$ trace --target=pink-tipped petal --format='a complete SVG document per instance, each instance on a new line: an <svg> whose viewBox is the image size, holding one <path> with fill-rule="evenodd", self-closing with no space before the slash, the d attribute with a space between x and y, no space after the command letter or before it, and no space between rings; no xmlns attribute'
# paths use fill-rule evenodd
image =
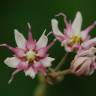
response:
<svg viewBox="0 0 96 96"><path fill-rule="evenodd" d="M14 48L6 44L1 44L0 46L1 46L5 47L9 49L13 52L14 52L17 57L24 57L25 55L24 51L26 51L20 48Z"/></svg>
<svg viewBox="0 0 96 96"><path fill-rule="evenodd" d="M83 57L88 56L89 57L93 56L96 51L96 49L93 47L89 48L91 49L85 50L87 49L83 50L85 49L81 49L76 53L78 54L76 58L80 57L78 56Z"/></svg>
<svg viewBox="0 0 96 96"><path fill-rule="evenodd" d="M55 38L47 47L47 49L49 49L55 44L56 40Z"/></svg>
<svg viewBox="0 0 96 96"><path fill-rule="evenodd" d="M55 35L57 39L61 41L64 40L64 36L63 33L61 33L58 27L58 23L56 19L52 19L51 22L53 34Z"/></svg>
<svg viewBox="0 0 96 96"><path fill-rule="evenodd" d="M36 73L35 73L33 68L31 67L30 67L25 71L25 75L28 76L30 76L33 80L35 77Z"/></svg>
<svg viewBox="0 0 96 96"><path fill-rule="evenodd" d="M21 70L16 69L12 74L10 80L9 78L8 84L9 84L13 81L14 77L17 73L21 71Z"/></svg>
<svg viewBox="0 0 96 96"><path fill-rule="evenodd" d="M55 16L63 16L64 18L65 27L66 27L64 30L64 34L67 33L65 34L70 35L72 31L71 25L72 24L68 22L67 19L66 15L64 13L60 13Z"/></svg>
<svg viewBox="0 0 96 96"><path fill-rule="evenodd" d="M31 32L32 34L32 29L30 23L29 22L27 23L28 27L28 32ZM31 34L31 36L32 36L32 35Z"/></svg>
<svg viewBox="0 0 96 96"><path fill-rule="evenodd" d="M81 27L82 23L82 16L80 12L78 12L77 11L76 16L72 24L72 27L73 33L80 34Z"/></svg>
<svg viewBox="0 0 96 96"><path fill-rule="evenodd" d="M10 47L10 49L13 53L14 52L17 57L21 57L21 58L25 56L24 50L19 48L14 48Z"/></svg>
<svg viewBox="0 0 96 96"><path fill-rule="evenodd" d="M14 31L16 43L19 49L20 48L25 49L26 40L22 34L16 29Z"/></svg>
<svg viewBox="0 0 96 96"><path fill-rule="evenodd" d="M29 32L28 39L26 45L27 49L32 50L33 48L34 50L36 46L36 42L34 40L33 42L32 34L33 33Z"/></svg>
<svg viewBox="0 0 96 96"><path fill-rule="evenodd" d="M4 61L4 62L7 66L12 68L16 68L20 62L20 60L18 58L14 57L7 57Z"/></svg>
<svg viewBox="0 0 96 96"><path fill-rule="evenodd" d="M46 69L41 63L38 67L38 71L39 71L44 75L46 75Z"/></svg>
<svg viewBox="0 0 96 96"><path fill-rule="evenodd" d="M92 38L94 39L91 39L81 44L82 48L86 48L87 49L91 47L96 46L96 38Z"/></svg>
<svg viewBox="0 0 96 96"><path fill-rule="evenodd" d="M82 75L90 75L91 74L93 69L90 68L91 63L92 65L92 60L88 59L88 57L79 57L79 58L74 61L76 62L72 61L74 62L72 70L73 73L79 76Z"/></svg>
<svg viewBox="0 0 96 96"><path fill-rule="evenodd" d="M67 44L67 40L66 40L62 42L62 46L64 46L66 51L68 52L72 52L73 51L73 47L72 46Z"/></svg>
<svg viewBox="0 0 96 96"><path fill-rule="evenodd" d="M41 65L42 63L44 67L51 67L52 63L55 59L50 57L46 57L40 61L41 63Z"/></svg>
<svg viewBox="0 0 96 96"><path fill-rule="evenodd" d="M48 51L49 50L45 47L44 47L40 49L39 49L37 53L37 56L41 58L45 57Z"/></svg>
<svg viewBox="0 0 96 96"><path fill-rule="evenodd" d="M26 23L28 24L28 31L29 31L28 35L28 39L26 43L26 46L28 50L34 50L36 46L36 43L33 39L32 34L31 30L32 31L30 23Z"/></svg>
<svg viewBox="0 0 96 96"><path fill-rule="evenodd" d="M26 70L28 67L28 63L27 63L23 61L22 61L18 64L17 69L22 70Z"/></svg>
<svg viewBox="0 0 96 96"><path fill-rule="evenodd" d="M76 71L77 75L80 75L78 76L83 75L90 75L95 71L91 70L90 65L92 62L92 61L87 59L87 61L83 64L82 65L77 71L77 73Z"/></svg>
<svg viewBox="0 0 96 96"><path fill-rule="evenodd" d="M46 71L45 67L40 63L42 62L34 62L34 63L33 67L36 72L40 72L44 75L46 75Z"/></svg>
<svg viewBox="0 0 96 96"><path fill-rule="evenodd" d="M72 52L73 50L71 47L67 46L65 46L65 50L68 52Z"/></svg>
<svg viewBox="0 0 96 96"><path fill-rule="evenodd" d="M56 19L52 19L51 21L53 33L57 35L63 36L63 35L60 31L58 27L58 21Z"/></svg>
<svg viewBox="0 0 96 96"><path fill-rule="evenodd" d="M43 47L46 47L48 42L48 39L46 35L45 34L46 30L44 30L44 31L40 38L37 42L36 45L37 45L37 49L39 49Z"/></svg>
<svg viewBox="0 0 96 96"><path fill-rule="evenodd" d="M68 24L67 18L65 14L61 12L62 13L60 13L55 16L63 16L64 18L64 22L67 28L69 27L69 22Z"/></svg>
<svg viewBox="0 0 96 96"><path fill-rule="evenodd" d="M88 58L79 57L79 59L77 58L75 58L73 62L71 63L73 63L71 67L72 67L72 71L74 72L78 70L87 59Z"/></svg>
<svg viewBox="0 0 96 96"><path fill-rule="evenodd" d="M96 22L93 23L84 30L82 32L82 39L85 40L88 38L88 34L95 26L96 28Z"/></svg>
<svg viewBox="0 0 96 96"><path fill-rule="evenodd" d="M12 48L11 50L15 53L17 57L21 57L21 58L25 56L24 50L23 50L19 48Z"/></svg>

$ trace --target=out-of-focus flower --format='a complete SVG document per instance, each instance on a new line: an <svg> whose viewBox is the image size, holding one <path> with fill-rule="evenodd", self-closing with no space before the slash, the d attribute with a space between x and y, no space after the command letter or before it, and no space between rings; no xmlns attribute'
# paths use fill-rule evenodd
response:
<svg viewBox="0 0 96 96"><path fill-rule="evenodd" d="M53 40L47 47L48 40L47 36L45 34L46 29L43 33L38 41L36 43L36 40L33 40L31 31L31 27L29 23L28 24L29 31L28 40L26 40L22 34L17 30L14 31L15 34L15 38L17 46L18 47L14 48L6 44L2 44L1 46L4 46L10 49L14 54L14 56L12 57L7 57L4 62L7 66L12 68L16 68L16 69L13 73L11 79L10 78L9 83L11 82L15 74L21 71L24 71L26 76L31 76L29 77L34 78L35 76L38 72L42 72L45 76L46 74L46 68L51 66L52 61L54 61L54 58L49 57L48 52L49 48L52 47L56 40Z"/></svg>
<svg viewBox="0 0 96 96"><path fill-rule="evenodd" d="M92 47L86 50L82 50L78 51L78 52L73 61L71 64L70 71L71 69L71 72L79 76L82 75L91 75L94 71L96 68L96 48L94 47Z"/></svg>
<svg viewBox="0 0 96 96"><path fill-rule="evenodd" d="M55 16L60 16L60 15L64 16L64 21L66 28L64 29L64 33L61 32L58 27L58 21L56 19L52 19L51 24L52 22L52 30L54 31L52 31L56 38L61 42L62 46L65 46L66 51L68 52L72 52L73 50L77 50L81 47L81 43L85 42L85 41L88 41L88 42L89 43L90 43L90 41L87 40L89 40L90 38L91 37L87 34L96 26L96 22L92 23L92 25L91 25L87 28L85 30L81 31L82 20L82 16L80 12L78 12L77 11L76 16L72 24L67 21L67 17L62 13L61 13ZM87 44L83 44L82 43L82 47L84 45L85 48L86 46L85 45ZM93 43L95 40L96 42L96 39L92 42ZM91 45L93 44L89 44L90 45L87 46Z"/></svg>

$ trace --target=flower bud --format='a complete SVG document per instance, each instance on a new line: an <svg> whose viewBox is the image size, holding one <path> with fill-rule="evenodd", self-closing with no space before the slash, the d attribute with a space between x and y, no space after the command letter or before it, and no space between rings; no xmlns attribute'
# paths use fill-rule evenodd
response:
<svg viewBox="0 0 96 96"><path fill-rule="evenodd" d="M96 55L95 57L96 53L96 48L92 47L90 49L86 50L82 50L78 51L78 52L71 64L71 67L70 68L72 73L78 75L78 76L83 75L91 75L94 71L96 68Z"/></svg>

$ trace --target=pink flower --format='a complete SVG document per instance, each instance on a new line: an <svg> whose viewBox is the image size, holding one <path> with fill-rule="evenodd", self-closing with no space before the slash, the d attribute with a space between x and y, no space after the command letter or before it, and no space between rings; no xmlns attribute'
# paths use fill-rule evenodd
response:
<svg viewBox="0 0 96 96"><path fill-rule="evenodd" d="M72 73L78 75L78 76L83 75L91 75L94 71L96 68L96 48L94 47L92 47L86 50L82 50L78 51L78 52L73 61L71 64L71 65L70 69Z"/></svg>
<svg viewBox="0 0 96 96"><path fill-rule="evenodd" d="M26 40L22 34L17 30L14 30L15 36L15 38L17 46L18 47L14 48L6 44L3 44L0 46L4 46L8 48L14 53L13 57L7 57L4 61L4 62L7 66L12 68L16 68L16 69L13 73L11 79L10 78L9 83L11 82L15 74L21 71L24 71L26 76L31 76L29 77L34 78L37 73L40 72L44 74L45 76L46 74L46 68L50 67L52 62L53 60L54 62L54 58L49 57L48 51L50 47L52 47L56 40L52 40L54 41L52 42L47 46L48 40L47 36L45 34L46 29L43 33L38 41L36 43L36 40L33 40L31 31L31 27L29 23L28 22L29 31L28 40Z"/></svg>
<svg viewBox="0 0 96 96"><path fill-rule="evenodd" d="M51 21L52 25L52 27L53 33L57 39L61 42L62 46L65 46L65 50L69 52L72 52L73 50L77 50L81 47L81 43L82 45L82 46L86 44L82 44L83 42L88 41L90 38L91 37L87 34L96 26L96 22L95 22L87 28L85 30L81 31L82 20L82 16L80 12L78 12L77 11L76 16L72 24L67 21L66 16L62 13L61 13L55 16L60 16L60 15L64 16L64 20L66 28L64 29L64 33L61 32L58 27L58 21L56 19L52 19L52 23ZM87 45L89 46L93 44L91 44ZM96 39L92 42L93 43L95 40L96 42ZM87 42L89 43L91 41ZM86 47L85 45L84 47Z"/></svg>

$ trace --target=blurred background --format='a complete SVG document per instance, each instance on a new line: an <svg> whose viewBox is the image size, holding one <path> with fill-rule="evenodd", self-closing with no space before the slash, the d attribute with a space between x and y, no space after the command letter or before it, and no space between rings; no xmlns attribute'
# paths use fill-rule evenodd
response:
<svg viewBox="0 0 96 96"><path fill-rule="evenodd" d="M75 15L77 11L81 11L81 12L83 16L83 22L82 29L83 29L89 25L95 20L96 20L96 0L0 0L0 43L8 43L13 46L16 46L14 38L14 29L17 29L24 34L25 37L27 37L27 32L28 34L27 27L27 22L30 22L32 26L32 30L34 38L38 39L46 27L47 30L46 34L47 33L51 31L51 19L54 18L57 13L62 12L66 14L68 18L68 20L73 20ZM11 57L12 55L12 53L8 50L5 48L0 48L0 96L32 96L33 93L37 84L37 79L32 80L30 77L25 78L24 73L22 72L16 75L14 80L13 81L9 86L8 83L7 83L11 75L11 74L14 70L15 69L8 68L3 62L4 59L9 56ZM96 71L92 76L84 77L78 77L73 75L69 75L65 77L65 79L61 82L52 86L48 86L47 95L48 96L96 96ZM54 47L50 49L50 56L57 58L55 59L57 60L53 63L53 67L59 62L62 57L64 53L64 49L60 47L60 43L58 42L57 41ZM67 68L69 65L70 60L72 59L73 54L70 54L65 66L62 67L62 69ZM56 19L60 20L58 21L61 22L59 26L62 31L63 31L63 26L64 26L62 17ZM95 36L96 30L95 28L90 34L93 36ZM49 43L53 38L53 36L50 36L50 38Z"/></svg>

